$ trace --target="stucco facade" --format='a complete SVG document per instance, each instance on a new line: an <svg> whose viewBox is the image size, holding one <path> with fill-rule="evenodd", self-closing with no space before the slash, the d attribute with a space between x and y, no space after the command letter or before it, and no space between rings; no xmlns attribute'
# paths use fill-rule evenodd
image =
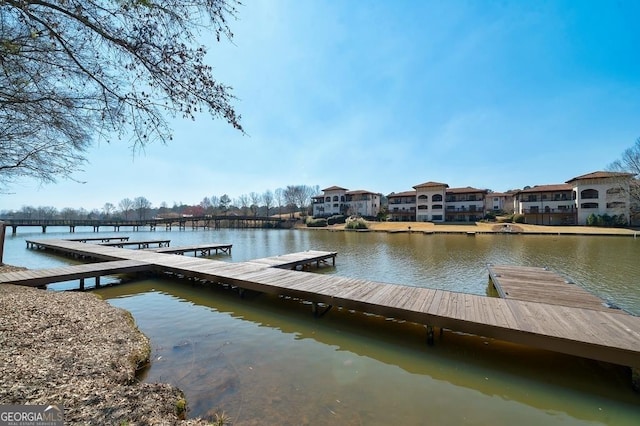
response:
<svg viewBox="0 0 640 426"><path fill-rule="evenodd" d="M629 192L629 188L633 175L628 173L608 172L599 171L576 177L568 181L567 184L571 185L577 211L577 225L586 225L588 217L592 214L599 215L618 216L622 215L627 223L630 219L630 206L631 202Z"/></svg>
<svg viewBox="0 0 640 426"><path fill-rule="evenodd" d="M348 189L336 186L333 186L322 190L324 194L312 197L313 217L329 217L335 215L355 215L367 217L374 217L378 215L381 205L381 194L363 190L359 190L349 191Z"/></svg>

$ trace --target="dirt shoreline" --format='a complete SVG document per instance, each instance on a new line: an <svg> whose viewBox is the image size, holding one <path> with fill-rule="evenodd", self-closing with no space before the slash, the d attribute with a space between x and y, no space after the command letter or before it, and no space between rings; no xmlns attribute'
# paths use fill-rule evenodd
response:
<svg viewBox="0 0 640 426"><path fill-rule="evenodd" d="M106 424L147 425L168 424L197 425L211 424L200 419L183 420L186 406L182 391L168 384L142 383L136 380L136 370L150 361L150 343L146 336L138 330L130 313L115 307L91 293L46 291L22 286L0 285L0 400L0 404L41 405L64 405L64 424ZM24 268L2 265L0 273L18 270Z"/></svg>

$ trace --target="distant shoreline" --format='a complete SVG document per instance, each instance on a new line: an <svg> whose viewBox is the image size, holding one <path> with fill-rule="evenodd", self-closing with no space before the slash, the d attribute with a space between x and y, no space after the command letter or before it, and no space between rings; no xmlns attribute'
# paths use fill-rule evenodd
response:
<svg viewBox="0 0 640 426"><path fill-rule="evenodd" d="M622 236L635 237L640 231L627 228L613 228L578 226L557 226L535 225L515 223L492 223L480 222L465 224L437 224L430 222L377 222L371 221L366 224L370 227L366 230L358 230L362 232L411 233L436 234L445 234L449 233L458 234L517 234L540 235L577 235L600 236ZM344 229L344 224L317 228L308 228L304 225L297 226L300 229L307 229L337 231L349 231Z"/></svg>

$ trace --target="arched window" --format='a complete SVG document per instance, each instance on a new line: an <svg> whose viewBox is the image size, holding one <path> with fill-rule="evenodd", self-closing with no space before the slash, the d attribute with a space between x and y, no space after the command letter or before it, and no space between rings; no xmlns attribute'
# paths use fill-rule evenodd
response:
<svg viewBox="0 0 640 426"><path fill-rule="evenodd" d="M599 198L599 194L597 190L593 189L586 189L582 191L581 190L580 197L582 199L597 199Z"/></svg>
<svg viewBox="0 0 640 426"><path fill-rule="evenodd" d="M340 199L339 198L337 195L333 197L333 201L336 202Z"/></svg>
<svg viewBox="0 0 640 426"><path fill-rule="evenodd" d="M418 200L424 201L428 201L428 196L423 194L418 197Z"/></svg>
<svg viewBox="0 0 640 426"><path fill-rule="evenodd" d="M325 202L330 202L331 200L331 198L330 197L326 197L325 200Z"/></svg>
<svg viewBox="0 0 640 426"><path fill-rule="evenodd" d="M621 187L617 187L615 188L611 188L607 189L606 194L609 195L615 195L622 194L624 191L625 190Z"/></svg>
<svg viewBox="0 0 640 426"><path fill-rule="evenodd" d="M440 194L436 194L432 196L432 201L435 202L441 202L443 200L443 196Z"/></svg>
<svg viewBox="0 0 640 426"><path fill-rule="evenodd" d="M544 211L547 213L549 213L551 210L549 206L545 206Z"/></svg>
<svg viewBox="0 0 640 426"><path fill-rule="evenodd" d="M340 199L341 202L345 202L345 196L341 196Z"/></svg>

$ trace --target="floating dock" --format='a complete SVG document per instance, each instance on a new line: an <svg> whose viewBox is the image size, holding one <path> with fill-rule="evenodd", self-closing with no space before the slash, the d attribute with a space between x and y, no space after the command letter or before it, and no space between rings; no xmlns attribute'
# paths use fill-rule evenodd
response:
<svg viewBox="0 0 640 426"><path fill-rule="evenodd" d="M146 250L134 250L62 240L31 241L31 247L44 247L85 258L136 261L152 265L155 270L209 282L227 284L243 289L291 297L310 302L315 313L319 305L340 307L426 325L428 339L432 341L435 327L498 339L528 346L631 367L633 385L640 390L640 318L605 306L588 305L586 301L575 304L562 300L560 293L553 297L550 282L558 279L538 270L522 270L518 273L491 266L490 272L502 290L503 298L497 298L327 275L309 273L272 267L276 258L283 258L281 265L287 265L282 256L249 262L232 263L194 257L169 255ZM324 255L324 260L335 259L335 252L303 252L308 254L307 262L318 262ZM10 283L4 276L0 274L0 282ZM539 292L534 291L536 287L545 288ZM515 294L517 288L521 289L520 295ZM566 284L559 293L566 291Z"/></svg>
<svg viewBox="0 0 640 426"><path fill-rule="evenodd" d="M491 282L501 298L550 304L598 310L609 312L621 312L609 305L603 300L554 272L542 267L498 266L488 265Z"/></svg>

